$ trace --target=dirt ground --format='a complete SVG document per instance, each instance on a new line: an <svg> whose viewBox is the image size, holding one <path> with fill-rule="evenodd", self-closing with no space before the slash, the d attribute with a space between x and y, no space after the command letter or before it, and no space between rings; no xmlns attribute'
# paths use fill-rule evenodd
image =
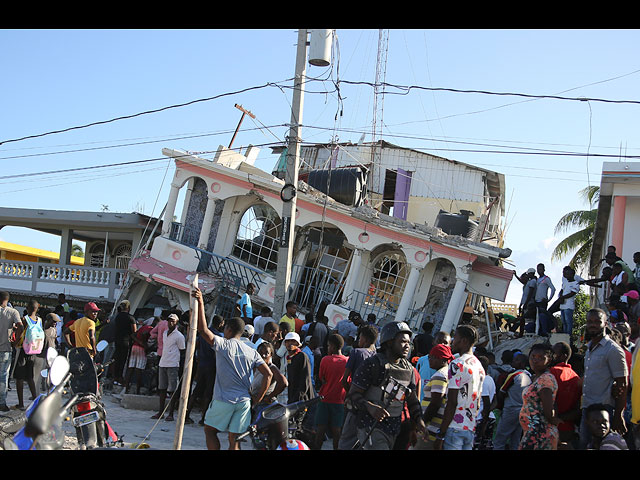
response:
<svg viewBox="0 0 640 480"><path fill-rule="evenodd" d="M176 427L176 421L156 420L151 418L155 411L124 408L121 403L121 397L116 386L114 391L105 391L103 397L104 404L107 414L107 420L113 429L123 440L129 449L132 444L147 443L152 450L174 450L174 442ZM184 425L180 450L206 450L204 427L197 424L202 414L195 407L190 417L194 420L193 424ZM78 450L78 445L75 430L70 421L65 421L62 426L65 433L64 450ZM14 382L12 380L11 385L12 390L8 391L7 403L10 407L17 404L17 395ZM221 449L226 450L229 445L225 434L219 434ZM252 443L248 440L241 445L242 450L253 450ZM25 386L25 405L28 406L30 394ZM331 441L327 440L323 445L323 450L332 448ZM173 418L178 417L176 411ZM157 397L153 396L154 400L157 401Z"/></svg>

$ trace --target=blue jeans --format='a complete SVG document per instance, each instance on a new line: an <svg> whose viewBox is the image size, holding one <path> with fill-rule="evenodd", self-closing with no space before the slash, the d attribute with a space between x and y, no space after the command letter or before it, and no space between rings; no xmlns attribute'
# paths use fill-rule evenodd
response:
<svg viewBox="0 0 640 480"><path fill-rule="evenodd" d="M573 323L573 317L574 309L562 309L560 310L562 322L563 333L568 333L566 334L572 335Z"/></svg>
<svg viewBox="0 0 640 480"><path fill-rule="evenodd" d="M11 365L11 352L0 352L0 405L6 405L7 388L7 384L9 372Z"/></svg>
<svg viewBox="0 0 640 480"><path fill-rule="evenodd" d="M474 433L468 430L460 430L448 428L443 443L443 450L472 450L474 439Z"/></svg>

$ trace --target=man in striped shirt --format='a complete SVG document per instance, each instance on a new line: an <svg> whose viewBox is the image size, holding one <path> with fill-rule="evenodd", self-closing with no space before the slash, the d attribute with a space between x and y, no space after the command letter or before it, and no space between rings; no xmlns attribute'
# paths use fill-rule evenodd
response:
<svg viewBox="0 0 640 480"><path fill-rule="evenodd" d="M423 408L423 419L427 427L425 432L424 441L416 448L428 450L432 450L436 439L436 435L441 425L446 403L446 397L448 381L448 370L449 362L454 358L449 346L444 344L436 344L429 353L429 363L431 368L436 370L429 381L425 386L422 404Z"/></svg>

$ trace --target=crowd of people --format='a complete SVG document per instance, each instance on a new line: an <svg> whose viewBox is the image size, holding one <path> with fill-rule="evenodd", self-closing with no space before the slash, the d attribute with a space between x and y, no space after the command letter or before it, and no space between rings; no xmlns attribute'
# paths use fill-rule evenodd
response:
<svg viewBox="0 0 640 480"><path fill-rule="evenodd" d="M227 434L230 449L241 449L238 438L265 408L277 401L283 405L320 396L319 402L305 414L304 439L310 449L321 449L328 439L334 450L475 450L637 449L640 438L640 389L632 388L640 370L634 345L638 336L639 296L636 275L613 253L606 256L607 265L598 279L582 279L568 266L563 271L563 283L556 302L548 306L556 291L542 264L520 276L524 290L517 323L522 335L534 325L542 339L526 351L504 350L499 360L479 342L478 330L463 318L453 332L432 332L433 324L426 322L421 333L415 336L406 323L393 321L379 326L374 314L363 318L356 310L332 327L321 309L299 317L297 303L290 301L282 318L274 319L268 306L255 313L250 300L256 286L248 285L230 318L207 317L203 296L197 288L193 293L198 309L193 382L187 408L186 423L194 423L191 415L198 407L207 449L221 449L219 434ZM97 339L110 342L102 360L115 359L107 375L126 392L139 392L147 380L147 391L158 394L158 412L151 418L173 421L185 359L185 341L190 312L164 311L160 316L136 320L126 299L111 319L93 303L87 303L82 313L72 311L61 296L55 311L45 313L46 344L61 349L82 346L95 356ZM28 354L22 344L32 323L42 322L38 303L30 302L22 316L8 305L8 294L0 292L0 326L14 335L0 341L0 410L6 410L6 389L10 368L20 397L16 408L24 408L22 391L25 380L34 398L42 354ZM606 287L606 309L594 308L586 314L585 352L575 352L573 329L573 299L582 284ZM561 330L571 334L570 341L550 344L548 334L556 328L551 319L554 311L561 311ZM150 357L157 357L157 368L148 376Z"/></svg>

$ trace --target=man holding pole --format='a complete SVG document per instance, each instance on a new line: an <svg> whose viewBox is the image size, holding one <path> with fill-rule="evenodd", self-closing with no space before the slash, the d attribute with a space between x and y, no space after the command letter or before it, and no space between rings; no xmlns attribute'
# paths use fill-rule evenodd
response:
<svg viewBox="0 0 640 480"><path fill-rule="evenodd" d="M228 432L229 450L236 450L240 448L236 438L248 428L251 420L251 404L260 402L268 388L273 374L258 352L240 340L245 324L241 318L235 317L224 323L224 338L214 334L207 326L202 295L198 288L194 286L192 295L198 302L197 330L212 347L216 355L216 376L213 399L205 416L205 433L207 448L211 450L220 450L219 432ZM262 386L252 398L250 392L250 376L255 367L263 376Z"/></svg>

